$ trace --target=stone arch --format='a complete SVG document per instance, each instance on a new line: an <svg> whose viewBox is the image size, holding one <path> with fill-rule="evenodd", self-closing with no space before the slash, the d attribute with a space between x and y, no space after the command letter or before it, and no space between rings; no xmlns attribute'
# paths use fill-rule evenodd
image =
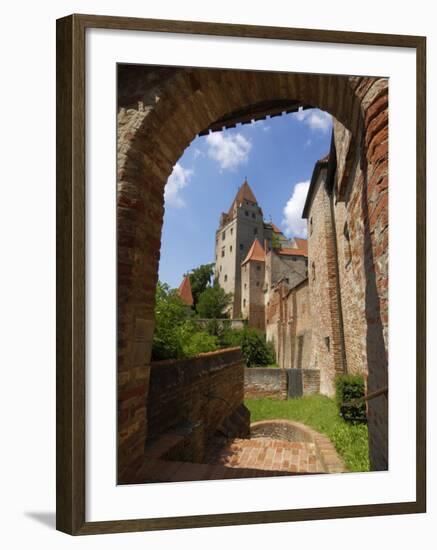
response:
<svg viewBox="0 0 437 550"><path fill-rule="evenodd" d="M154 297L157 280L164 206L164 186L176 162L193 139L217 120L244 107L270 101L293 100L325 110L341 123L350 138L349 150L360 149L363 142L375 155L374 136L386 128L388 121L379 119L381 99L387 95L387 82L382 79L342 76L204 69L151 68L134 66L119 66L119 81L117 171L118 285L118 466L119 482L129 482L142 461L142 451L147 434L147 425L145 401L147 394L153 323ZM374 159L363 156L360 169L367 186L367 203L371 205L375 192ZM355 159L349 159L342 172L344 180ZM377 256L376 243L368 241L372 252ZM376 151L385 158L377 164L386 162L388 152ZM381 169L378 177L385 177Z"/></svg>

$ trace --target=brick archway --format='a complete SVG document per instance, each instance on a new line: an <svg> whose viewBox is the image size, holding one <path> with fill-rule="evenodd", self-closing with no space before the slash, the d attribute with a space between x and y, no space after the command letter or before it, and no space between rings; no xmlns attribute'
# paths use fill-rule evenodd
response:
<svg viewBox="0 0 437 550"><path fill-rule="evenodd" d="M143 68L135 66L120 66L119 73L117 206L118 248L118 444L118 473L120 482L129 482L141 462L147 427L145 400L147 395L153 324L154 297L157 280L164 206L164 187L175 164L185 149L196 136L218 120L247 106L273 101L296 100L331 113L351 137L345 165L339 167L339 189L352 174L357 186L364 188L360 196L367 219L387 226L387 203L380 200L381 191L387 188L387 148L377 147L382 132L387 132L388 126L386 107L388 90L386 80L373 78L203 69ZM384 253L370 230L365 260L376 273L374 284L377 301L366 314L368 325L382 324L386 339L387 319L387 293L382 276L378 277L378 258ZM387 358L372 357L372 371L369 375L369 388L381 386L387 378ZM385 458L375 455L373 461L376 466L386 461L386 436L378 426L374 429L369 421L371 446L381 448ZM384 408L375 412L375 421L380 426L387 414Z"/></svg>

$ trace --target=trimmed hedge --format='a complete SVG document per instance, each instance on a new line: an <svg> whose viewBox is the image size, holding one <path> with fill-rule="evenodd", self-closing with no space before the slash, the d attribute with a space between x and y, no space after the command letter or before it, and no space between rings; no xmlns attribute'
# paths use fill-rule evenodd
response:
<svg viewBox="0 0 437 550"><path fill-rule="evenodd" d="M344 420L357 423L367 422L366 411L366 405L365 401L354 402L354 400L363 397L365 394L365 387L364 378L358 375L345 374L347 375L338 375L335 380L336 394L336 401L340 414Z"/></svg>

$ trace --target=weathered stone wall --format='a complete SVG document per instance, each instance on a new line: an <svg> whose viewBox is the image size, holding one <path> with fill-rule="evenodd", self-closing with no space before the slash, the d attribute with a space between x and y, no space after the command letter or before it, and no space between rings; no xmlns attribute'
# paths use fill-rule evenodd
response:
<svg viewBox="0 0 437 550"><path fill-rule="evenodd" d="M369 393L388 386L388 176L388 81L380 79L362 92L362 125L358 133L362 136L361 146L354 150L350 145L350 134L338 121L334 126L337 160L337 172L335 182L335 213L337 240L339 244L339 272L344 328L345 351L347 371L367 375L367 389ZM371 465L376 469L386 469L388 465L388 399L383 395L368 403L369 448ZM354 155L347 154L352 150Z"/></svg>
<svg viewBox="0 0 437 550"><path fill-rule="evenodd" d="M378 387L387 380L387 296L386 279L387 205L387 143L388 126L387 109L388 84L386 79L340 76L201 69L160 69L155 67L119 66L118 84L117 199L118 254L118 479L129 480L129 473L144 460L144 444L147 434L146 404L148 399L148 390L155 290L157 281L164 198L164 186L175 164L194 137L222 117L245 106L278 99L299 99L302 103L316 106L330 113L351 133L351 145L346 154L344 182L338 182L339 195L349 179L349 170L354 149L360 151L360 162L357 168L363 184L362 204L365 234L367 353L369 368L369 389ZM372 467L377 468L387 464L387 412L386 401L379 406L375 400L369 407L369 423Z"/></svg>
<svg viewBox="0 0 437 550"><path fill-rule="evenodd" d="M221 287L228 293L232 293L233 298L231 317L239 317L241 314L241 264L244 260L255 238L258 238L262 243L264 238L264 229L263 216L260 207L247 201L243 201L243 203L234 209L235 218L227 223L223 228L219 228L216 234L216 258L215 273Z"/></svg>
<svg viewBox="0 0 437 550"><path fill-rule="evenodd" d="M162 361L151 364L147 409L148 425L148 440L153 440L168 432L185 435L183 450L183 460L201 461L208 442L219 428L223 427L243 404L244 394L244 363L239 347L204 354L188 359ZM243 433L235 433L234 436L243 436L248 434L249 424L249 414L246 426L238 426ZM181 450L175 458L182 459Z"/></svg>
<svg viewBox="0 0 437 550"><path fill-rule="evenodd" d="M331 213L330 198L326 187L327 167L325 166L320 171L314 190L308 217L308 256L309 260L308 273L310 306L312 314L312 346L310 364L310 369L319 369L321 377L321 392L332 397L335 392L334 380L336 375L343 373L343 350L340 320L340 309L338 301L338 283L336 269L337 262Z"/></svg>
<svg viewBox="0 0 437 550"><path fill-rule="evenodd" d="M265 327L264 285L264 279L265 263L262 261L250 260L241 267L241 309L243 317L248 320L248 326L264 331Z"/></svg>
<svg viewBox="0 0 437 550"><path fill-rule="evenodd" d="M302 256L286 256L280 255L271 250L266 254L265 265L265 287L267 291L267 298L273 287L283 278L287 278L290 287L294 287L307 277L307 258Z"/></svg>
<svg viewBox="0 0 437 550"><path fill-rule="evenodd" d="M262 398L267 397L279 399L284 399L316 394L320 392L320 370L300 369L268 368L258 367L256 368L246 368L244 380L244 394L245 398Z"/></svg>
<svg viewBox="0 0 437 550"><path fill-rule="evenodd" d="M274 343L277 361L278 365L282 368L310 368L312 345L312 318L310 314L310 304L308 278L293 288L290 288L286 281L282 281L275 286L269 296L269 301L266 310L266 339Z"/></svg>
<svg viewBox="0 0 437 550"><path fill-rule="evenodd" d="M284 369L274 368L253 367L249 368L246 367L244 377L244 394L245 398L256 398L271 397L279 399L287 399L287 374Z"/></svg>

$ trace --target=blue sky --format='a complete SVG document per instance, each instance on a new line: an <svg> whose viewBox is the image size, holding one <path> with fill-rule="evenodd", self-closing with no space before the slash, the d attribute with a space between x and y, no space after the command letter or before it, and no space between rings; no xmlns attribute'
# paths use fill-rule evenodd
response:
<svg viewBox="0 0 437 550"><path fill-rule="evenodd" d="M159 278L173 287L179 286L183 273L201 264L213 262L215 235L221 212L228 210L239 187L246 177L262 209L266 220L271 220L289 236L306 237L306 224L301 218L304 201L315 162L329 152L332 123L330 115L316 109L312 109L292 114L284 115L196 138L185 151L175 166L166 186L165 199L165 212L162 239Z"/></svg>

